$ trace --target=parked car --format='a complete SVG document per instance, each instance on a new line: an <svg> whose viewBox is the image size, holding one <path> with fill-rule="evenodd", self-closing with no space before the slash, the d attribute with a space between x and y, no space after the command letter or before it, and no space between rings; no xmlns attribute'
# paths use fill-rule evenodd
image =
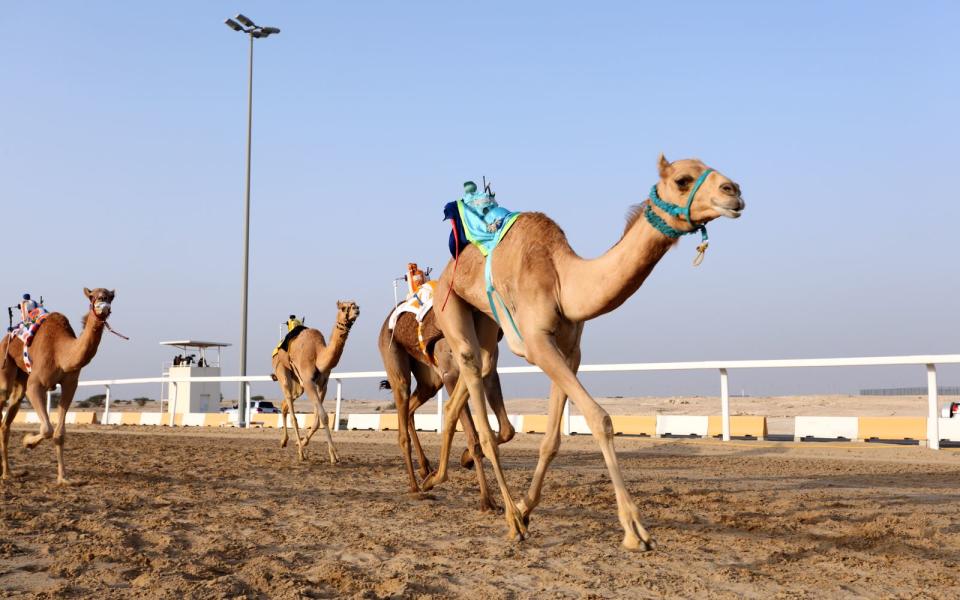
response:
<svg viewBox="0 0 960 600"><path fill-rule="evenodd" d="M280 412L278 408L271 401L261 400L250 400L250 414L276 414ZM232 419L236 420L238 411L238 405L236 404L229 408L224 407L220 409L220 412L230 415Z"/></svg>

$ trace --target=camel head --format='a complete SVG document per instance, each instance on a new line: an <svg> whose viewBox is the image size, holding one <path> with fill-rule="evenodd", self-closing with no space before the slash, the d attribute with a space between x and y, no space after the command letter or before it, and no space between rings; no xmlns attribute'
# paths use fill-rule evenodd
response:
<svg viewBox="0 0 960 600"><path fill-rule="evenodd" d="M84 288L84 294L90 302L90 309L99 320L104 321L108 318L111 312L111 305L115 295L115 290L108 290L104 288L97 288L92 290Z"/></svg>
<svg viewBox="0 0 960 600"><path fill-rule="evenodd" d="M745 206L739 185L718 171L713 170L698 159L687 159L670 162L661 153L658 165L660 179L655 187L656 195L665 202L680 208L689 208L689 218L684 214L674 215L666 221L680 231L691 230L691 225L700 226L719 217L739 218ZM692 203L690 197L693 193Z"/></svg>
<svg viewBox="0 0 960 600"><path fill-rule="evenodd" d="M359 315L360 310L358 305L353 301L337 301L338 314L337 319L338 323L344 326L348 330L353 326Z"/></svg>

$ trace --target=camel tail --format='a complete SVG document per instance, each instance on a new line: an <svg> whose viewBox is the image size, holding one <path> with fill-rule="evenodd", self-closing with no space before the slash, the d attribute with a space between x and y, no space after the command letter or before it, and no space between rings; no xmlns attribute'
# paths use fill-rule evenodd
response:
<svg viewBox="0 0 960 600"><path fill-rule="evenodd" d="M385 379L380 381L379 385L379 389L382 390L392 390L389 380Z"/></svg>

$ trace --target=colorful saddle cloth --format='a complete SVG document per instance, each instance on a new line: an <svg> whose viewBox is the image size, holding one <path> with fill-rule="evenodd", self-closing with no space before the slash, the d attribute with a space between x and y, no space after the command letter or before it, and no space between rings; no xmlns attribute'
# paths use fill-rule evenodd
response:
<svg viewBox="0 0 960 600"><path fill-rule="evenodd" d="M406 312L412 313L416 318L418 323L422 322L428 312L432 309L437 285L437 281L427 281L412 295L403 302L398 305L391 314L388 325L391 330L395 328L400 315Z"/></svg>
<svg viewBox="0 0 960 600"><path fill-rule="evenodd" d="M494 318L499 325L501 321L496 305L498 300L517 338L522 340L522 336L509 309L493 284L492 267L492 259L493 251L506 235L521 213L511 211L498 205L490 194L479 192L467 192L459 201L447 203L444 208L445 219L450 220L453 226L449 243L451 254L458 260L459 254L468 243L475 244L485 258L485 282L489 305Z"/></svg>
<svg viewBox="0 0 960 600"><path fill-rule="evenodd" d="M290 343L293 340L303 331L307 329L304 325L297 325L286 334L284 338L275 348L272 353L271 357L275 356L282 350L287 350Z"/></svg>
<svg viewBox="0 0 960 600"><path fill-rule="evenodd" d="M23 343L23 360L25 368L28 373L32 372L32 363L29 354L29 349L42 323L46 320L50 313L45 308L39 307L30 312L30 320L22 322L16 326L10 334L11 337L18 337Z"/></svg>

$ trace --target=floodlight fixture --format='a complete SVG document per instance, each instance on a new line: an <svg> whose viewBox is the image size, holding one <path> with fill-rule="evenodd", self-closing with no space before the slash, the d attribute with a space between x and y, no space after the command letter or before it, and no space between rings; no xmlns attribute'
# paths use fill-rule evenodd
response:
<svg viewBox="0 0 960 600"><path fill-rule="evenodd" d="M280 33L280 29L275 27L263 27L262 30L265 35L278 34Z"/></svg>
<svg viewBox="0 0 960 600"><path fill-rule="evenodd" d="M234 18L242 24L247 27L256 27L253 21L249 19L249 18L242 14L237 14Z"/></svg>
<svg viewBox="0 0 960 600"><path fill-rule="evenodd" d="M243 27L238 23L232 19L225 19L225 24L232 29L236 31L244 31Z"/></svg>

